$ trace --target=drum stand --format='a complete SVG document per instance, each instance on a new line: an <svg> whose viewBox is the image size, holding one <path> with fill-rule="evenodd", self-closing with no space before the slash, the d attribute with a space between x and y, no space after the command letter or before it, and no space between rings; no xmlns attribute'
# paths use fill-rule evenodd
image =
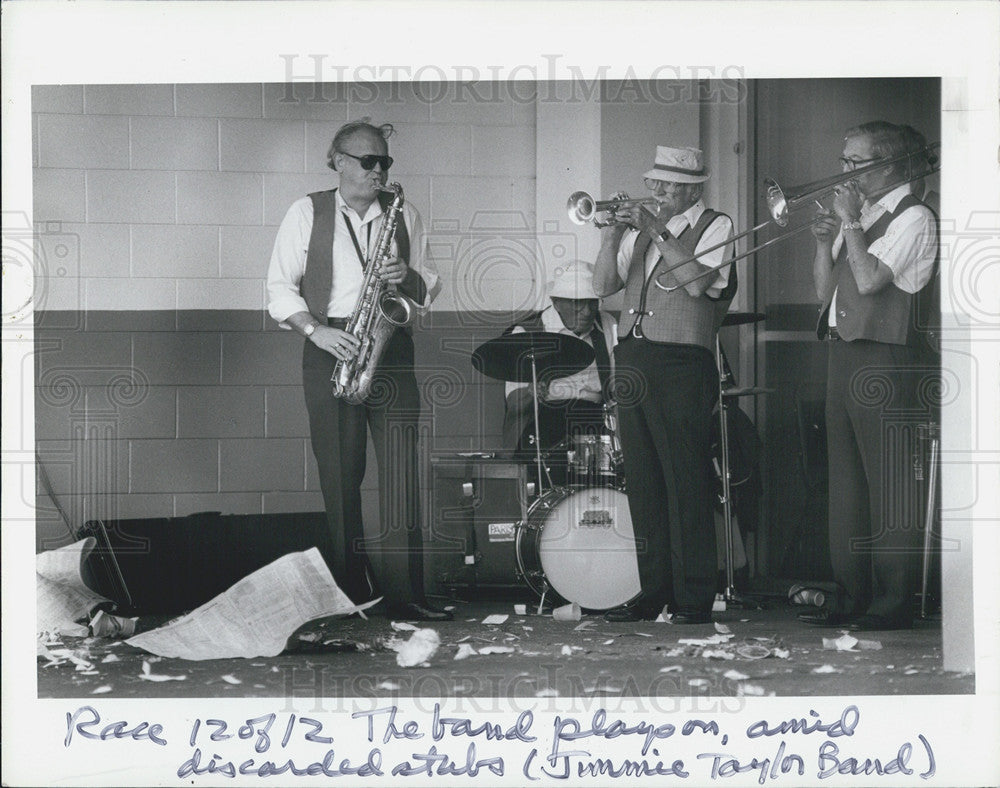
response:
<svg viewBox="0 0 1000 788"><path fill-rule="evenodd" d="M933 531L936 502L936 491L940 450L940 435L938 423L931 422L925 427L920 427L921 439L930 439L930 446L929 473L923 550L920 618L925 620L928 616L927 603L930 559L933 548ZM921 480L923 476L922 467L918 466L917 471L917 479Z"/></svg>
<svg viewBox="0 0 1000 788"><path fill-rule="evenodd" d="M532 394L534 429L534 438L537 468L538 490L536 500L540 500L544 492L543 477L543 469L551 488L552 484L548 471L543 465L542 461L539 408L538 403L538 385L536 359L534 352L529 352L532 376ZM548 582L544 582L536 614L541 615L548 589Z"/></svg>
<svg viewBox="0 0 1000 788"><path fill-rule="evenodd" d="M541 448L540 421L538 399L538 384L536 358L533 351L529 351L528 355L530 359L532 378L532 395L534 430L534 438L537 468L538 489L536 497L541 498L544 491L543 478L543 470L549 481L549 487L553 486L547 468L543 467Z"/></svg>
<svg viewBox="0 0 1000 788"><path fill-rule="evenodd" d="M720 499L723 511L725 533L726 585L723 598L727 606L742 606L747 604L739 596L734 587L734 551L732 525L731 479L728 438L728 406L724 386L729 378L720 339L716 336L716 357L719 374L719 410L721 467L720 472L722 488Z"/></svg>

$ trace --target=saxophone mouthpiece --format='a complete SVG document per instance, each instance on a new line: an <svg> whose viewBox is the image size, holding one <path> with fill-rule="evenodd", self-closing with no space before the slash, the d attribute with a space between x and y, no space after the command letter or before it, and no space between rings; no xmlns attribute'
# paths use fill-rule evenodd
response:
<svg viewBox="0 0 1000 788"><path fill-rule="evenodd" d="M403 193L401 185L396 182L394 182L387 185L383 185L379 186L379 191L392 194L398 197L402 197Z"/></svg>

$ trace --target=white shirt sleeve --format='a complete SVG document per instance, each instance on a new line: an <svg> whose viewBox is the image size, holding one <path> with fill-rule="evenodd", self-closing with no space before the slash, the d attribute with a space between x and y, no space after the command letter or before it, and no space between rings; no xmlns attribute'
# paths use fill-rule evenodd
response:
<svg viewBox="0 0 1000 788"><path fill-rule="evenodd" d="M702 236L695 251L712 247L727 241L733 234L733 225L731 220L726 214L715 218ZM698 258L698 262L706 267L718 268L732 249L728 244ZM717 276L707 291L707 295L717 297L726 286L729 278L730 265L720 270Z"/></svg>
<svg viewBox="0 0 1000 788"><path fill-rule="evenodd" d="M428 240L426 231L420 214L408 203L404 203L404 213L410 237L410 253L409 266L424 279L426 290L425 302L417 305L423 310L427 310L439 293L442 285L438 271L428 250Z"/></svg>
<svg viewBox="0 0 1000 788"><path fill-rule="evenodd" d="M282 328L289 329L289 325L284 322L288 317L299 312L308 311L308 307L300 292L300 282L305 271L307 254L313 219L313 207L310 198L304 197L292 204L279 227L269 265L267 277L268 311L271 316Z"/></svg>
<svg viewBox="0 0 1000 788"><path fill-rule="evenodd" d="M937 254L938 238L936 222L930 210L923 206L912 206L904 211L891 222L885 234L872 243L867 251L888 267L893 272L893 284L904 292L916 293L931 279Z"/></svg>
<svg viewBox="0 0 1000 788"><path fill-rule="evenodd" d="M628 271L633 253L635 244L639 234L637 230L629 229L623 236L619 245L617 257L617 264L618 274L621 280L627 283L628 275Z"/></svg>

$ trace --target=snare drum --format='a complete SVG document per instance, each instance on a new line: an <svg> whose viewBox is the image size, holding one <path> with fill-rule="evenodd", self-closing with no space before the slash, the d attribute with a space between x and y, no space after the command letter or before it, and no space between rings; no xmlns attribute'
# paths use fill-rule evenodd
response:
<svg viewBox="0 0 1000 788"><path fill-rule="evenodd" d="M623 604L641 592L632 523L625 492L610 486L576 487L550 489L529 508L527 523L518 523L515 548L519 572L529 587L539 595L553 591L564 600L592 610L606 610Z"/></svg>
<svg viewBox="0 0 1000 788"><path fill-rule="evenodd" d="M618 487L622 487L622 462L620 452L616 449L614 435L581 435L570 437L567 452L567 460L570 483L581 485L600 485L604 484Z"/></svg>

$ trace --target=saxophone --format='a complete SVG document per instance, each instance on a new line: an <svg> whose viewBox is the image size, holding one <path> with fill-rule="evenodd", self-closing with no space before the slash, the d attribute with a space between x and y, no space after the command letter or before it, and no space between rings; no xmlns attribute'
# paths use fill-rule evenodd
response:
<svg viewBox="0 0 1000 788"><path fill-rule="evenodd" d="M353 404L361 404L368 396L375 372L385 348L386 343L396 329L412 322L416 307L413 301L389 286L378 274L381 264L388 258L400 211L404 202L403 190L397 182L380 189L393 194L393 199L384 214L375 244L369 249L361 291L344 330L356 337L360 343L358 353L350 360L340 360L336 363L331 381L334 385L334 395Z"/></svg>

